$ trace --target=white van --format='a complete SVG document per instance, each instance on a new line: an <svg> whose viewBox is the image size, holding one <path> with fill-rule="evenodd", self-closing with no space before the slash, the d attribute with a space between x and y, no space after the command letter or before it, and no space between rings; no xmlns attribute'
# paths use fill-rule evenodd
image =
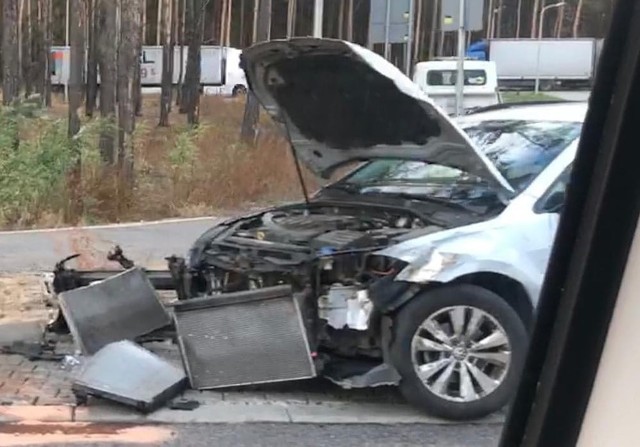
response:
<svg viewBox="0 0 640 447"><path fill-rule="evenodd" d="M413 81L437 104L450 114L455 113L456 101L456 90L457 58L448 58L417 63L414 68ZM464 109L468 110L497 104L501 102L498 85L496 64L492 61L464 60Z"/></svg>

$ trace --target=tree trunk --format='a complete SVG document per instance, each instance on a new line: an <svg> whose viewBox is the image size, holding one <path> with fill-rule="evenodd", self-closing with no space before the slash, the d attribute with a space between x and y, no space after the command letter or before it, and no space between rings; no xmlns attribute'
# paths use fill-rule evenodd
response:
<svg viewBox="0 0 640 447"><path fill-rule="evenodd" d="M250 144L254 144L257 136L257 127L259 116L259 104L253 92L249 90L246 101L241 132L241 137L243 141ZM272 0L261 0L259 6L257 25L256 31L257 41L266 41L270 39L270 35L272 4Z"/></svg>
<svg viewBox="0 0 640 447"><path fill-rule="evenodd" d="M142 11L141 23L142 31L141 29L142 37L141 43L143 46L146 44L147 38L147 0L143 0Z"/></svg>
<svg viewBox="0 0 640 447"><path fill-rule="evenodd" d="M141 69L142 47L143 34L142 31L142 17L144 14L143 8L144 4L143 0L139 0L139 10L137 18L138 22L138 37L135 49L137 56L134 65L134 87L133 104L135 116L142 116L142 88Z"/></svg>
<svg viewBox="0 0 640 447"><path fill-rule="evenodd" d="M186 14L187 18L185 25L186 29L189 33L188 41L189 41L185 79L183 90L182 104L187 116L188 123L192 125L197 125L199 121L200 86L201 76L201 46L204 35L204 8L205 4L203 0L187 0Z"/></svg>
<svg viewBox="0 0 640 447"><path fill-rule="evenodd" d="M288 39L295 35L296 9L296 0L288 0L287 21L287 31L286 35Z"/></svg>
<svg viewBox="0 0 640 447"><path fill-rule="evenodd" d="M233 0L228 0L227 8L228 8L227 12L226 21L226 28L225 45L226 47L230 47L231 34L232 18L232 6Z"/></svg>
<svg viewBox="0 0 640 447"><path fill-rule="evenodd" d="M435 56L438 25L438 20L439 10L438 6L440 2L436 0L432 2L433 8L431 26L430 35L428 55L429 59L433 59Z"/></svg>
<svg viewBox="0 0 640 447"><path fill-rule="evenodd" d="M354 9L354 5L353 0L348 0L347 13L347 28L346 39L351 42L353 41Z"/></svg>
<svg viewBox="0 0 640 447"><path fill-rule="evenodd" d="M565 9L565 5L561 5L558 9L555 28L555 34L556 38L560 38L562 33L564 21Z"/></svg>
<svg viewBox="0 0 640 447"><path fill-rule="evenodd" d="M107 122L108 126L102 130L100 140L100 150L103 161L108 164L114 164L115 160L114 147L114 136L112 127L115 123L116 89L117 64L116 47L117 38L116 27L117 3L113 0L97 0L96 32L97 38L98 61L100 77L100 107L101 117Z"/></svg>
<svg viewBox="0 0 640 447"><path fill-rule="evenodd" d="M502 36L502 26L503 8L504 8L502 0L497 0L498 7L497 18L497 24L494 25L496 33L495 34L498 39Z"/></svg>
<svg viewBox="0 0 640 447"><path fill-rule="evenodd" d="M576 38L579 36L579 32L581 20L582 11L583 7L583 0L578 0L573 25L573 37Z"/></svg>
<svg viewBox="0 0 640 447"><path fill-rule="evenodd" d="M23 21L24 15L24 0L20 0L18 8L18 59L20 82L21 87L24 86L24 60L23 56L24 48Z"/></svg>
<svg viewBox="0 0 640 447"><path fill-rule="evenodd" d="M494 22L494 0L487 0L489 1L488 5L487 20L487 39L493 38Z"/></svg>
<svg viewBox="0 0 640 447"><path fill-rule="evenodd" d="M239 42L238 44L240 48L244 47L245 37L245 19L246 1L244 0L240 0L240 9L239 32Z"/></svg>
<svg viewBox="0 0 640 447"><path fill-rule="evenodd" d="M345 2L341 0L339 7L338 28L338 38L343 41L344 31L345 9Z"/></svg>
<svg viewBox="0 0 640 447"><path fill-rule="evenodd" d="M178 16L179 9L178 0L170 0L171 2L170 23L171 21L170 40L170 57L169 62L170 66L171 80L170 85L171 83L170 100L168 106L168 111L171 112L172 108L174 85L175 61L174 56L177 37L177 23L179 20L179 14Z"/></svg>
<svg viewBox="0 0 640 447"><path fill-rule="evenodd" d="M97 36L96 29L96 0L86 0L87 6L87 24L88 34L87 57L87 76L86 91L85 114L89 117L93 117L97 99L98 87L97 77L98 73Z"/></svg>
<svg viewBox="0 0 640 447"><path fill-rule="evenodd" d="M43 81L46 70L46 60L44 50L44 33L45 25L43 19L41 0L31 0L32 4L32 30L32 60L30 76L32 85L35 93L39 95L42 105L44 105L44 101L43 97L44 89Z"/></svg>
<svg viewBox="0 0 640 447"><path fill-rule="evenodd" d="M533 7L532 15L531 28L531 38L536 38L537 36L537 24L540 7L540 0L534 0Z"/></svg>
<svg viewBox="0 0 640 447"><path fill-rule="evenodd" d="M162 28L163 18L163 2L162 0L158 0L157 10L156 25L156 45L161 45Z"/></svg>
<svg viewBox="0 0 640 447"><path fill-rule="evenodd" d="M258 41L258 21L260 4L260 0L254 0L253 18L252 29L252 38L251 42L254 43Z"/></svg>
<svg viewBox="0 0 640 447"><path fill-rule="evenodd" d="M51 0L38 0L38 20L39 38L41 41L36 62L37 72L36 90L41 96L41 103L47 107L51 105L51 21Z"/></svg>
<svg viewBox="0 0 640 447"><path fill-rule="evenodd" d="M76 222L81 214L81 156L77 143L73 137L80 131L80 121L79 110L82 105L84 81L83 80L85 49L85 38L84 27L85 13L84 8L85 0L72 0L69 19L70 51L69 86L68 119L68 133L75 158L75 164L70 175L69 184L70 196L68 221Z"/></svg>
<svg viewBox="0 0 640 447"><path fill-rule="evenodd" d="M43 0L47 6L47 12L45 20L46 28L44 31L45 35L45 47L47 62L47 67L45 75L45 88L44 92L45 102L48 108L52 105L52 96L51 69L53 65L53 57L51 53L51 49L53 42L53 20L52 11L53 9L51 0Z"/></svg>
<svg viewBox="0 0 640 447"><path fill-rule="evenodd" d="M421 47L422 40L421 39L423 27L422 19L423 5L423 0L417 0L416 10L414 42L413 53L413 60L418 61L420 57Z"/></svg>
<svg viewBox="0 0 640 447"><path fill-rule="evenodd" d="M171 100L172 79L171 60L173 59L171 23L171 0L161 0L163 4L163 22L162 27L163 37L162 75L161 84L161 92L160 113L159 126L164 127L169 126L169 116Z"/></svg>
<svg viewBox="0 0 640 447"><path fill-rule="evenodd" d="M184 113L182 107L182 93L184 73L184 58L185 36L186 4L187 0L175 0L182 5L177 6L177 11L180 13L176 16L177 26L177 39L179 39L180 46L179 55L179 70L176 94L176 104L179 108L179 113Z"/></svg>
<svg viewBox="0 0 640 447"><path fill-rule="evenodd" d="M521 25L522 9L522 0L518 0L517 4L516 21L516 29L515 36L516 38L520 38Z"/></svg>
<svg viewBox="0 0 640 447"><path fill-rule="evenodd" d="M8 105L18 98L20 85L19 41L18 38L18 0L3 0L2 45L3 71L3 104Z"/></svg>
<svg viewBox="0 0 640 447"><path fill-rule="evenodd" d="M133 134L135 127L135 110L134 106L135 96L135 78L136 62L139 58L141 19L141 10L140 6L141 0L121 0L120 7L120 27L118 51L118 62L117 93L119 129L118 148L118 165L122 183L127 189L123 193L133 187L133 169L134 165L133 154Z"/></svg>
<svg viewBox="0 0 640 447"><path fill-rule="evenodd" d="M230 0L221 0L221 4L219 18L219 31L220 35L215 37L218 37L218 43L222 48L225 44L225 40L227 21L227 4ZM215 7L214 12L215 14Z"/></svg>
<svg viewBox="0 0 640 447"><path fill-rule="evenodd" d="M26 99L32 94L34 86L33 79L33 45L33 27L34 25L32 4L31 0L26 0L26 4L23 3L25 21L26 23L26 32L24 32L24 26L21 35L22 57L22 78L24 81L24 95Z"/></svg>

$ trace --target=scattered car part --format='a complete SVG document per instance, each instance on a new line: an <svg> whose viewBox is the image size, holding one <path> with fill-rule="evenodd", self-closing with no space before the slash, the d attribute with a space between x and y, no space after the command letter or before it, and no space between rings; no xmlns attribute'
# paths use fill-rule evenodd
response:
<svg viewBox="0 0 640 447"><path fill-rule="evenodd" d="M399 384L401 377L395 368L388 364L384 363L370 369L369 371L359 375L351 375L347 377L334 376L330 370L323 370L323 376L334 383L345 389L362 388L384 386L394 386Z"/></svg>
<svg viewBox="0 0 640 447"><path fill-rule="evenodd" d="M127 340L107 344L93 356L87 359L80 369L72 385L72 389L78 401L85 401L88 396L104 398L133 407L142 412L147 413L157 409L176 396L185 388L187 381L184 372L154 354Z"/></svg>
<svg viewBox="0 0 640 447"><path fill-rule="evenodd" d="M311 378L316 376L315 369L300 308L288 285L220 295L216 297L199 298L177 303L174 307L175 324L183 361L193 389L206 389Z"/></svg>
<svg viewBox="0 0 640 447"><path fill-rule="evenodd" d="M43 296L46 307L58 307L58 295L64 292L87 286L112 277L119 274L123 270L78 270L66 267L68 262L81 256L77 253L63 259L56 264L53 272L43 274ZM148 270L144 269L145 275L156 290L175 290L174 279L169 271L155 270ZM69 328L62 313L59 309L46 327L47 331L59 334L69 334ZM124 256L121 249L117 246L106 257L111 260L119 261L126 266L134 264Z"/></svg>
<svg viewBox="0 0 640 447"><path fill-rule="evenodd" d="M125 269L130 269L135 267L135 263L124 255L122 248L117 244L107 255L107 260L114 262L116 262L121 265Z"/></svg>
<svg viewBox="0 0 640 447"><path fill-rule="evenodd" d="M40 342L26 342L18 341L6 346L0 346L0 352L4 354L14 354L23 356L30 361L40 360L49 361L60 361L64 359L65 355L61 354L55 352L55 344Z"/></svg>
<svg viewBox="0 0 640 447"><path fill-rule="evenodd" d="M177 399L170 402L168 408L175 410L192 411L200 407L200 402L196 400Z"/></svg>
<svg viewBox="0 0 640 447"><path fill-rule="evenodd" d="M133 338L146 334L170 324L170 320L155 291L144 271L139 268L133 268L90 285L64 292L59 295L60 307L76 343L78 347L84 355L92 355L111 342Z"/></svg>

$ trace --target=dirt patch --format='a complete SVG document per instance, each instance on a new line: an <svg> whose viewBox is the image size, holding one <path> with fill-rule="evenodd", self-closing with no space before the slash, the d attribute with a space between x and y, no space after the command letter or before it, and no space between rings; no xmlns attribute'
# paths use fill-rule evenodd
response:
<svg viewBox="0 0 640 447"><path fill-rule="evenodd" d="M0 323L33 320L43 321L49 319L49 314L48 309L44 306L40 276L33 274L22 274L20 275L0 275Z"/></svg>

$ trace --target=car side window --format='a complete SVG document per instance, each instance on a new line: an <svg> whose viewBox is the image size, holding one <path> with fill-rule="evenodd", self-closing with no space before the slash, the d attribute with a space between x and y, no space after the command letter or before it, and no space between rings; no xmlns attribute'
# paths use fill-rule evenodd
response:
<svg viewBox="0 0 640 447"><path fill-rule="evenodd" d="M570 180L572 165L569 165L555 181L545 193L538 201L535 206L535 213L559 213L562 211L565 200L567 187Z"/></svg>

